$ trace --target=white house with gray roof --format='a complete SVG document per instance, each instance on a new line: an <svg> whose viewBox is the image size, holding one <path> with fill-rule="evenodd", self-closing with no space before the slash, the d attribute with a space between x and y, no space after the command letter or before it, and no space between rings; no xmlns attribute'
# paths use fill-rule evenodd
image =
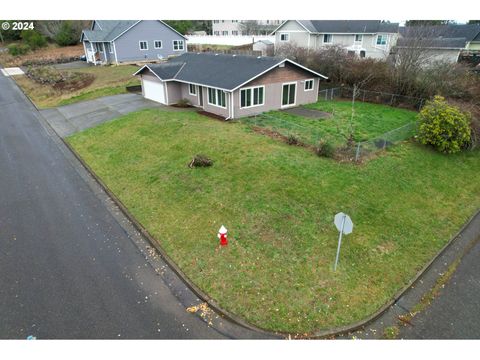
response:
<svg viewBox="0 0 480 360"><path fill-rule="evenodd" d="M171 56L181 55L187 51L186 38L181 34L162 21L158 20L94 20L90 29L83 31L81 36L87 61L96 64L116 64L128 62L145 61L153 61L167 58Z"/></svg>
<svg viewBox="0 0 480 360"><path fill-rule="evenodd" d="M391 49L396 43L398 37L399 23L388 23L376 20L287 20L274 30L271 35L275 35L275 48L281 47L282 45L291 44L309 49L315 50L334 45L340 46L350 53L363 57L382 59L386 58L389 54Z"/></svg>
<svg viewBox="0 0 480 360"><path fill-rule="evenodd" d="M166 105L173 105L184 99L188 100L192 105L200 108L207 112L215 114L228 120L257 114L267 111L291 107L318 101L319 82L326 77L290 60L271 57L262 57L206 53L186 53L159 64L148 64L143 66L134 74L141 78L143 96Z"/></svg>

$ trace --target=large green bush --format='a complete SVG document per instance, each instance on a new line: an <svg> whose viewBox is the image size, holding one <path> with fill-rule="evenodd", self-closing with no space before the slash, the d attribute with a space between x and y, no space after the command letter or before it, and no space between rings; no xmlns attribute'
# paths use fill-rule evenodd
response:
<svg viewBox="0 0 480 360"><path fill-rule="evenodd" d="M55 37L55 41L58 45L63 46L76 45L79 41L79 37L76 30L75 29L70 21L64 21L61 26L61 27L59 31L56 35Z"/></svg>
<svg viewBox="0 0 480 360"><path fill-rule="evenodd" d="M15 56L23 55L27 53L31 50L30 46L26 44L21 44L13 43L9 45L8 44L7 48L10 55Z"/></svg>
<svg viewBox="0 0 480 360"><path fill-rule="evenodd" d="M455 153L460 151L469 144L471 137L470 118L469 114L463 112L456 107L448 104L442 96L435 96L434 100L428 101L419 114L419 131L418 138L420 142L426 145L431 145L440 152L447 153Z"/></svg>
<svg viewBox="0 0 480 360"><path fill-rule="evenodd" d="M23 30L21 33L22 40L33 50L43 47L47 45L47 38L35 30Z"/></svg>

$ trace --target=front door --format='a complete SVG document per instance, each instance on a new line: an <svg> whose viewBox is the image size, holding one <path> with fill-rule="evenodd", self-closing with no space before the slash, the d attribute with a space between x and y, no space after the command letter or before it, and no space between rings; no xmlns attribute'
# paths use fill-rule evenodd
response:
<svg viewBox="0 0 480 360"><path fill-rule="evenodd" d="M286 83L288 84L283 84L282 91L282 107L294 106L295 105L296 95L296 83Z"/></svg>

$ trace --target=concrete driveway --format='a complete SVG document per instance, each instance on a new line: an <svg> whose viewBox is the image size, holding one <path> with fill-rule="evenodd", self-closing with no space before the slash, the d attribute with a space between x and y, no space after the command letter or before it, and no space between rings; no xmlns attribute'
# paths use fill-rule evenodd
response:
<svg viewBox="0 0 480 360"><path fill-rule="evenodd" d="M77 132L97 125L104 122L135 111L148 108L156 108L165 107L164 105L148 100L137 94L119 94L81 102L49 109L39 110L43 116L61 137L65 137Z"/></svg>

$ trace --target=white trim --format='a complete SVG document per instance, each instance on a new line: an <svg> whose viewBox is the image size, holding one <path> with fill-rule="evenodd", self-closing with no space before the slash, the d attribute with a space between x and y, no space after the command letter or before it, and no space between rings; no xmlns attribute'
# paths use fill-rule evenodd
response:
<svg viewBox="0 0 480 360"><path fill-rule="evenodd" d="M260 106L264 106L265 104L265 93L266 95L265 85L261 85L257 86L253 86L241 88L238 90L239 94L239 108L242 109L247 109ZM251 95L250 99L251 101L251 105L242 107L241 104L241 92L244 90L248 90L250 89L251 91ZM264 101L260 104L253 105L254 91L255 88L263 88L263 97L262 101Z"/></svg>
<svg viewBox="0 0 480 360"><path fill-rule="evenodd" d="M182 34L167 24L163 21L161 20L157 20L173 31L179 35L185 40L187 40L187 37Z"/></svg>
<svg viewBox="0 0 480 360"><path fill-rule="evenodd" d="M153 40L154 44L154 49L163 49L163 41L161 40ZM160 42L161 46L159 47L156 46L156 42Z"/></svg>
<svg viewBox="0 0 480 360"><path fill-rule="evenodd" d="M231 114L231 118L234 119L235 114L234 113L234 94L232 91L231 96L231 101L230 105L232 116Z"/></svg>
<svg viewBox="0 0 480 360"><path fill-rule="evenodd" d="M139 40L139 50L142 51L148 51L148 40ZM144 49L143 50L140 44L143 42L146 44L146 48Z"/></svg>
<svg viewBox="0 0 480 360"><path fill-rule="evenodd" d="M116 49L115 43L116 42L112 41L114 51L115 61L118 66L118 61Z"/></svg>
<svg viewBox="0 0 480 360"><path fill-rule="evenodd" d="M165 94L166 100L166 104L169 105L168 94L168 87L166 82L163 82Z"/></svg>
<svg viewBox="0 0 480 360"><path fill-rule="evenodd" d="M185 51L185 40L172 40L172 50L175 51ZM175 50L175 42L179 42L181 41L182 43L182 49L179 49Z"/></svg>
<svg viewBox="0 0 480 360"><path fill-rule="evenodd" d="M360 33L356 34L354 34L353 45L357 45L358 47L358 45L363 46L364 34ZM360 41L356 41L356 37L358 36L361 36L361 40Z"/></svg>
<svg viewBox="0 0 480 360"><path fill-rule="evenodd" d="M311 79L305 79L304 82L304 90L305 92L312 91L313 91L315 87L315 83L313 78ZM312 87L311 89L307 89L305 88L307 83L307 82L311 81L312 81Z"/></svg>
<svg viewBox="0 0 480 360"><path fill-rule="evenodd" d="M197 85L193 84L190 84L189 85L189 95L196 96L198 96ZM195 93L192 93L191 90L191 86L193 85L193 90L194 88Z"/></svg>
<svg viewBox="0 0 480 360"><path fill-rule="evenodd" d="M110 49L109 53L112 54L114 53L113 50L112 46L113 42L108 42L109 44Z"/></svg>
<svg viewBox="0 0 480 360"><path fill-rule="evenodd" d="M388 34L377 34L374 41L375 46L379 46L384 47L388 46L389 38ZM378 44L378 40L380 36L385 37L386 37L385 42L385 44Z"/></svg>
<svg viewBox="0 0 480 360"><path fill-rule="evenodd" d="M208 88L207 86L207 102L208 104L219 108L226 109L227 107L227 97L225 94L225 106L221 106L217 104L213 103L210 102L210 99L208 90L211 89L215 90L216 94L215 96L215 100L218 100L218 93L219 91L224 94L227 92L217 89L209 87L211 88Z"/></svg>
<svg viewBox="0 0 480 360"><path fill-rule="evenodd" d="M188 81L183 80L179 79L172 78L170 79L164 79L166 80L161 79L164 81L175 81L183 83L190 84L190 83L208 88L212 88L220 90L227 92L232 92L233 90L226 89L217 87L210 85ZM151 71L152 71L150 68L148 69Z"/></svg>
<svg viewBox="0 0 480 360"><path fill-rule="evenodd" d="M296 81L292 82L282 83L281 98L281 103L280 101L281 107L282 108L284 108L296 106L296 95L298 86ZM292 85L290 84L295 84L294 101L294 103L292 104L283 105L283 89L284 85ZM289 89L289 94L287 95L290 95L290 86Z"/></svg>

